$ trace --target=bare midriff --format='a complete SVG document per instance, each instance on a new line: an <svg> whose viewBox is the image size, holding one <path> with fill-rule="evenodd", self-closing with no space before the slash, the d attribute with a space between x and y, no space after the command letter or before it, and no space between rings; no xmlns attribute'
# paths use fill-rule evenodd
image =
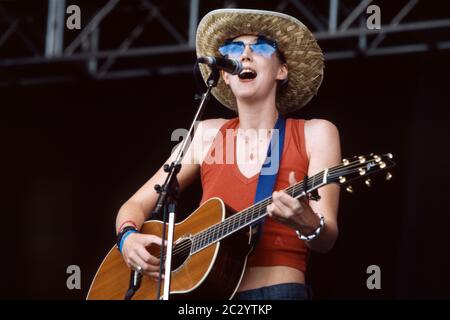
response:
<svg viewBox="0 0 450 320"><path fill-rule="evenodd" d="M237 291L239 292L278 284L287 283L305 283L305 276L303 272L297 269L291 267L283 266L268 266L266 267L248 267L245 272L243 278Z"/></svg>

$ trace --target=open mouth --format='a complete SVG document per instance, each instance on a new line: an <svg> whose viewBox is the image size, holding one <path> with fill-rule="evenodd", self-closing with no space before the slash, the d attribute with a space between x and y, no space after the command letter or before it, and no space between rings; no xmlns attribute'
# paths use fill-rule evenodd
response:
<svg viewBox="0 0 450 320"><path fill-rule="evenodd" d="M244 68L238 76L239 78L243 80L252 79L256 78L257 74L253 69L248 68Z"/></svg>

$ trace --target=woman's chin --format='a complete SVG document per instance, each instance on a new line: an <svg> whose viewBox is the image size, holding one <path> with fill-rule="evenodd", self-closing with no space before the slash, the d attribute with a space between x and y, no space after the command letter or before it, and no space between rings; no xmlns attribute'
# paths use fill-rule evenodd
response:
<svg viewBox="0 0 450 320"><path fill-rule="evenodd" d="M253 90L241 90L243 91L236 92L235 95L236 96L238 100L246 100L244 101L250 100L250 101L255 99L256 97L256 92Z"/></svg>

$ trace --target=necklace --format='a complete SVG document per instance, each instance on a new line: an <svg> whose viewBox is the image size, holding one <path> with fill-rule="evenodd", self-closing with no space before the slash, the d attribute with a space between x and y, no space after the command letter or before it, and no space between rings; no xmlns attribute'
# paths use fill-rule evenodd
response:
<svg viewBox="0 0 450 320"><path fill-rule="evenodd" d="M240 137L244 139L245 149L249 149L248 157L252 162L256 158L256 154L260 147L266 146L270 138L272 133L272 129L266 130L268 129L258 129L260 130L252 129L247 129L245 130L238 128L237 132ZM251 140L256 142L251 143L250 138L254 138Z"/></svg>

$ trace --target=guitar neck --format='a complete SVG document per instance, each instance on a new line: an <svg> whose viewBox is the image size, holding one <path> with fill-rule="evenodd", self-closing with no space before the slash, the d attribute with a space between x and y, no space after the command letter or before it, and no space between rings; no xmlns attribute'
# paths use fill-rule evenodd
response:
<svg viewBox="0 0 450 320"><path fill-rule="evenodd" d="M193 239L192 253L197 252L210 245L225 238L234 233L242 229L258 222L267 215L266 207L272 203L272 198L271 196L229 217L223 221L217 224L212 226L205 230L196 234ZM283 190L288 194L295 198L299 198L314 191L327 183L327 179L328 168L311 177L287 188Z"/></svg>
<svg viewBox="0 0 450 320"><path fill-rule="evenodd" d="M395 162L392 161L393 155L389 153L381 155L371 154L364 156L356 156L350 159L343 159L342 163L333 167L328 168L313 176L283 190L294 198L299 198L308 194L312 193L317 189L329 183L337 183L341 185L349 183L349 182L386 169L395 166ZM259 221L267 215L266 207L272 203L272 196L265 199L242 211L229 217L223 221L204 230L194 235L191 249L191 253L195 253L212 244L242 229ZM386 180L390 180L392 176L388 171ZM370 179L367 179L365 184L370 185Z"/></svg>

